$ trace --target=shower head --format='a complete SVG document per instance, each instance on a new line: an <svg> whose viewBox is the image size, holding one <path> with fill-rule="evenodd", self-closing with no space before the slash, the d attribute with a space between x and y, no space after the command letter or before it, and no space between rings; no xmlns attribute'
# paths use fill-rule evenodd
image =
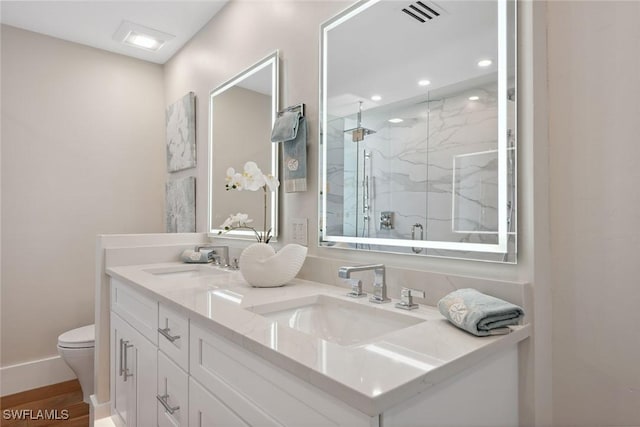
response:
<svg viewBox="0 0 640 427"><path fill-rule="evenodd" d="M354 142L358 142L363 141L366 136L376 133L376 132L370 129L366 128L360 126L355 128L349 129L344 131L344 133L351 133L352 135L352 141Z"/></svg>
<svg viewBox="0 0 640 427"><path fill-rule="evenodd" d="M358 142L363 141L366 136L376 133L375 131L367 128L362 127L361 123L362 109L362 101L359 101L359 105L358 110L356 127L344 131L344 133L351 133L353 142Z"/></svg>

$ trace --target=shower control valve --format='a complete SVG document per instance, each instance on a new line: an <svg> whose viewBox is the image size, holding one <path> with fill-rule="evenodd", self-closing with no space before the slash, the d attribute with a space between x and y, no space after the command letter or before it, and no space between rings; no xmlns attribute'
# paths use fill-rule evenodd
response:
<svg viewBox="0 0 640 427"><path fill-rule="evenodd" d="M383 229L388 230L393 228L393 212L391 211L382 211L380 215L380 229Z"/></svg>

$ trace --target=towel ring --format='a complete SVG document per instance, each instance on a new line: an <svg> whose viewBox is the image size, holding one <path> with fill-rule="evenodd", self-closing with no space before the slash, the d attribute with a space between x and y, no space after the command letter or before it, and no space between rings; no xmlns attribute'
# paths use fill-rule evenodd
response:
<svg viewBox="0 0 640 427"><path fill-rule="evenodd" d="M300 103L286 108L277 112L277 115L280 116L284 113L287 112L292 112L299 111L302 117L303 116L305 115L305 105L304 103Z"/></svg>

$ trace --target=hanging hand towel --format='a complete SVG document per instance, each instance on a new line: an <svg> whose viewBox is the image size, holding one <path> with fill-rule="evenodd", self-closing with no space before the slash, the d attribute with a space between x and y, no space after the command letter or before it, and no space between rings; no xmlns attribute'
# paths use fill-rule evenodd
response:
<svg viewBox="0 0 640 427"><path fill-rule="evenodd" d="M307 135L307 127L305 117L300 117L297 133L296 137L292 140L283 142L284 174L284 188L286 193L295 192L307 191L307 167L306 163L307 155L306 145Z"/></svg>
<svg viewBox="0 0 640 427"><path fill-rule="evenodd" d="M307 130L306 119L298 112L285 112L275 120L271 138L271 142L283 142L283 157L284 161L283 170L283 186L286 193L307 191L307 152L306 148L307 142Z"/></svg>
<svg viewBox="0 0 640 427"><path fill-rule="evenodd" d="M460 289L449 294L438 302L438 308L441 314L456 326L478 336L498 335L510 333L509 325L518 325L524 314L522 308L497 298L483 294L474 289Z"/></svg>
<svg viewBox="0 0 640 427"><path fill-rule="evenodd" d="M299 119L301 116L300 112L292 112L288 111L283 113L275 120L272 131L271 138L271 142L277 143L278 142L283 142L293 140L297 135L299 123Z"/></svg>

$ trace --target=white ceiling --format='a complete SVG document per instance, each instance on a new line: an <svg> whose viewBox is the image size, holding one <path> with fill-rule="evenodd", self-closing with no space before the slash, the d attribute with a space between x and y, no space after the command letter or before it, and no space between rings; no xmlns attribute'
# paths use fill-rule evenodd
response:
<svg viewBox="0 0 640 427"><path fill-rule="evenodd" d="M341 116L357 112L358 101L363 101L363 110L380 107L463 82L495 74L497 70L497 48L498 44L497 1L440 1L437 5L433 1L421 0L442 13L439 17L422 24L401 11L415 0L392 1L379 2L330 30L328 34L327 75L329 86L327 102L332 115ZM493 64L486 68L478 68L477 61L486 58L493 60ZM419 87L417 81L427 79L432 83L426 87ZM382 101L371 101L373 94L381 95Z"/></svg>
<svg viewBox="0 0 640 427"><path fill-rule="evenodd" d="M2 0L0 4L0 22L4 24L101 49L161 64L167 61L207 23L226 4L227 0L189 1L11 1ZM155 53L126 45L113 39L113 35L124 20L176 36Z"/></svg>

